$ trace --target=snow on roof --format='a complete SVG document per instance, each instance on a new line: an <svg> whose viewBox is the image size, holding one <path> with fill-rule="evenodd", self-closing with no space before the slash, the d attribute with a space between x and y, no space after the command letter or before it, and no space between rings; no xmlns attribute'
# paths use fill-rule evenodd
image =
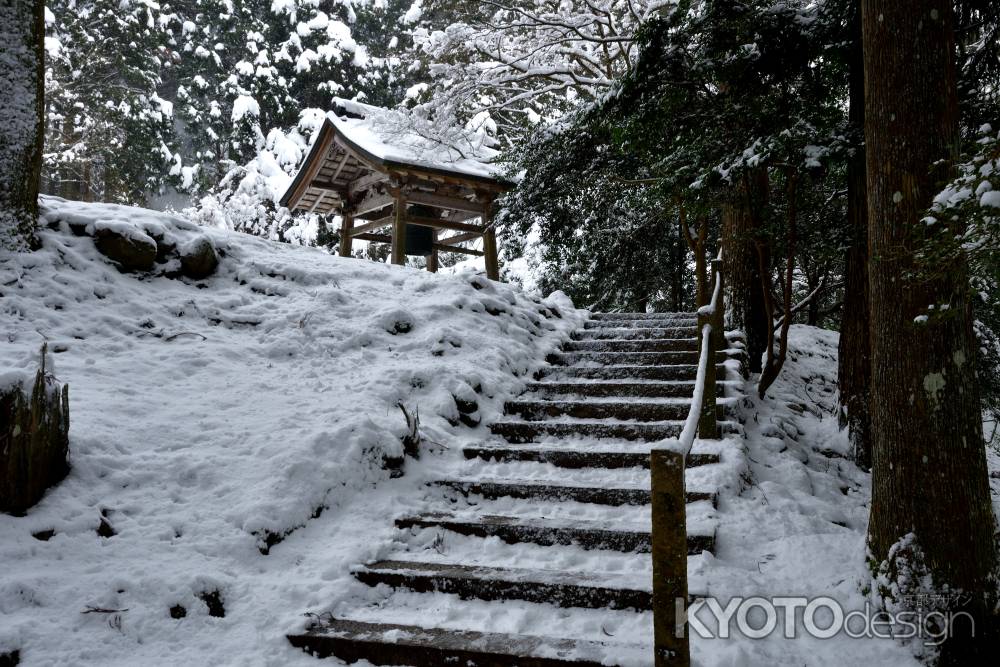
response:
<svg viewBox="0 0 1000 667"><path fill-rule="evenodd" d="M471 127L442 129L414 114L399 110L390 110L340 98L334 98L336 110L328 113L327 118L343 136L367 153L383 162L400 164L482 178L504 180L502 167L494 162L500 152L493 147L494 142L486 133L486 122L472 123Z"/></svg>

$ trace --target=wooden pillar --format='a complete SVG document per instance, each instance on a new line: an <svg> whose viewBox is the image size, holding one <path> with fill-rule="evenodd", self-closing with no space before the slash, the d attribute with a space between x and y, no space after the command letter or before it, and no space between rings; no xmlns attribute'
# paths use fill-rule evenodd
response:
<svg viewBox="0 0 1000 667"><path fill-rule="evenodd" d="M686 624L686 608L688 597L687 566L686 499L684 475L685 463L683 453L664 449L653 449L650 453L651 475L652 529L651 533L653 577L654 667L690 667L689 641Z"/></svg>
<svg viewBox="0 0 1000 667"><path fill-rule="evenodd" d="M498 252L495 231L492 226L493 220L493 202L491 199L484 208L483 219L483 224L486 229L483 235L484 245L484 257L487 277L491 280L499 281L499 269Z"/></svg>
<svg viewBox="0 0 1000 667"><path fill-rule="evenodd" d="M725 334L725 291L726 287L722 267L723 259L712 259L711 265L711 269L715 279L719 281L719 295L715 311L712 318L713 335L715 339L715 350L725 350L729 347Z"/></svg>
<svg viewBox="0 0 1000 667"><path fill-rule="evenodd" d="M351 232L353 225L353 214L346 211L342 213L341 236L339 254L342 257L352 257L352 252L353 239Z"/></svg>
<svg viewBox="0 0 1000 667"><path fill-rule="evenodd" d="M719 435L717 416L716 357L715 336L713 332L705 341L704 332L704 326L711 323L711 316L698 314L699 352L704 345L708 345L702 402L698 430L698 437L704 439L718 439Z"/></svg>
<svg viewBox="0 0 1000 667"><path fill-rule="evenodd" d="M487 277L491 280L499 281L499 268L497 244L494 229L488 229L484 234L484 253Z"/></svg>
<svg viewBox="0 0 1000 667"><path fill-rule="evenodd" d="M431 254L426 257L427 265L427 269L429 272L436 273L439 267L438 260L438 251L436 248L432 250ZM437 244L439 231L436 228L431 231L433 243Z"/></svg>
<svg viewBox="0 0 1000 667"><path fill-rule="evenodd" d="M401 189L393 193L395 197L394 212L394 219L392 228L391 243L391 260L392 264L401 265L405 265L406 260L405 249L405 238L406 224L405 220L406 204L405 194Z"/></svg>

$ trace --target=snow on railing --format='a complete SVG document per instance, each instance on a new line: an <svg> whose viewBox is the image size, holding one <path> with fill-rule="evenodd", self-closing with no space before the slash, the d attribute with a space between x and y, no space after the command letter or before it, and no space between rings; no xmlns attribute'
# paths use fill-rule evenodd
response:
<svg viewBox="0 0 1000 667"><path fill-rule="evenodd" d="M705 396L705 381L713 331L711 323L706 323L701 328L700 355L691 405L682 430L677 439L680 444L680 452L686 457L690 452L698 432Z"/></svg>
<svg viewBox="0 0 1000 667"><path fill-rule="evenodd" d="M719 437L716 398L716 350L724 345L722 252L720 243L719 255L711 262L714 286L710 303L698 308L699 358L690 409L681 431L676 440L678 448L667 440L653 447L650 453L651 485L651 539L653 567L654 664L658 667L672 666L690 667L690 653L685 611L688 597L687 566L686 496L684 474L687 459L696 438L711 439Z"/></svg>
<svg viewBox="0 0 1000 667"><path fill-rule="evenodd" d="M693 395L689 411L682 430L677 439L680 445L679 451L686 457L690 452L696 437L699 433L704 438L717 438L718 427L715 423L716 409L716 400L714 358L717 346L713 344L722 341L723 337L715 334L722 332L722 290L723 284L721 267L722 257L721 247L718 256L711 262L713 278L713 290L710 302L698 308L698 328L701 336L699 348L700 352Z"/></svg>

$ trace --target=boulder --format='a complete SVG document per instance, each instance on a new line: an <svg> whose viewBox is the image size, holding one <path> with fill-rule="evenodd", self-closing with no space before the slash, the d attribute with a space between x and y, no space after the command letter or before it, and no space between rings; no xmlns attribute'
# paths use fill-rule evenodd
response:
<svg viewBox="0 0 1000 667"><path fill-rule="evenodd" d="M170 257L176 253L176 244L168 239L156 239L157 247L157 253L156 262L162 264L169 261Z"/></svg>
<svg viewBox="0 0 1000 667"><path fill-rule="evenodd" d="M184 276L197 280L205 278L213 274L218 266L219 261L214 245L207 236L199 236L182 247L180 251L181 271Z"/></svg>
<svg viewBox="0 0 1000 667"><path fill-rule="evenodd" d="M154 232L147 229L147 233L153 238L157 246L157 253L156 262L162 264L168 261L170 257L176 253L177 245L172 238L162 231Z"/></svg>
<svg viewBox="0 0 1000 667"><path fill-rule="evenodd" d="M154 240L148 236L136 230L123 230L107 227L102 227L95 230L94 235L94 242L99 252L118 264L119 268L124 271L148 271L152 269L157 256L157 246Z"/></svg>

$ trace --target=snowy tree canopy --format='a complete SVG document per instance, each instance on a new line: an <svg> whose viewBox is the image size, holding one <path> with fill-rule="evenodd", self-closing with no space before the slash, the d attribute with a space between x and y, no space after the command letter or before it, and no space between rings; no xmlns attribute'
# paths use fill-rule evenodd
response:
<svg viewBox="0 0 1000 667"><path fill-rule="evenodd" d="M268 137L274 128L287 132L296 125L303 108L327 108L333 96L362 97L383 104L391 103L389 61L382 37L408 7L378 0L335 0L319 3L312 0L166 0L156 3L139 0L51 0L47 13L47 110L46 185L49 192L84 199L136 202L170 189L197 196L219 186L233 168L244 167L269 147ZM362 44L362 35L376 46Z"/></svg>
<svg viewBox="0 0 1000 667"><path fill-rule="evenodd" d="M440 21L441 6L451 3L417 0L406 15L418 61L424 61L430 85L409 91L414 103L426 106L445 119L488 113L503 133L517 135L542 121L554 119L579 104L596 100L633 66L638 50L636 39L640 26L653 16L674 11L675 0L489 0L465 4L452 16L453 22Z"/></svg>

